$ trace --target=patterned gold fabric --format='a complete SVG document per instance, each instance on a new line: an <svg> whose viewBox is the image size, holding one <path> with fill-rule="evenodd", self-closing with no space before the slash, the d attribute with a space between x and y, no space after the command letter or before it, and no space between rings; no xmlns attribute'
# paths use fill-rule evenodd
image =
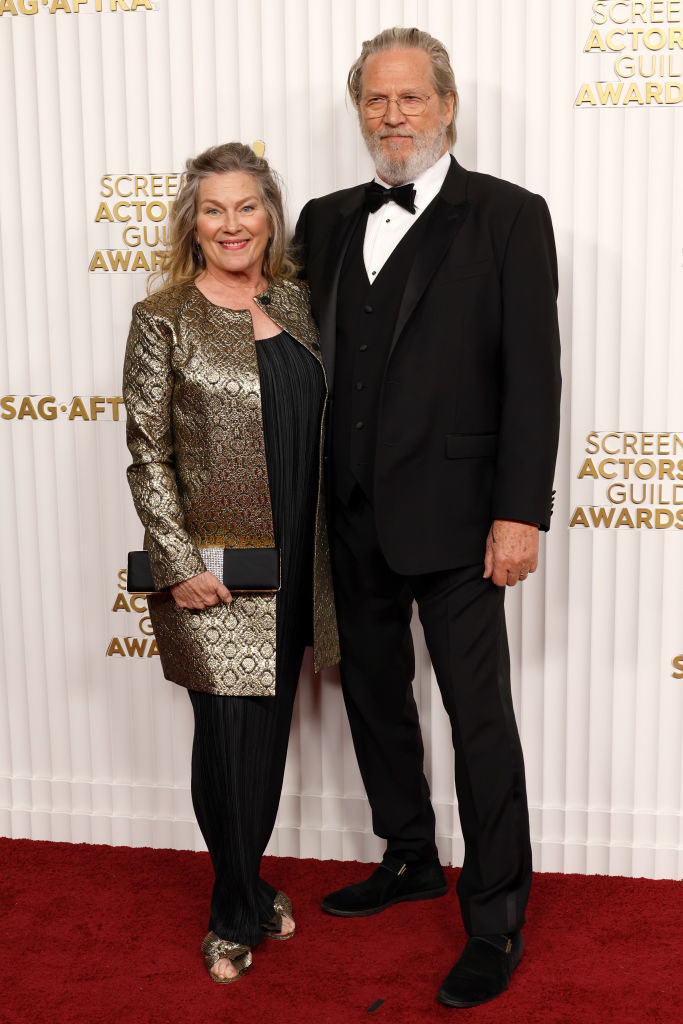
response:
<svg viewBox="0 0 683 1024"><path fill-rule="evenodd" d="M205 571L198 547L270 547L274 540L261 411L259 374L251 314L214 305L192 283L154 294L134 307L124 366L123 393L127 411L127 441L133 460L127 472L135 506L143 526L155 585L165 588ZM178 609L169 592L149 596L149 609L166 677L189 688L218 694L273 695L275 688L275 595L237 596L232 604L194 612ZM316 669L338 662L338 645L329 561L322 482L322 426L321 435L314 563L314 661ZM315 326L311 317L306 287L295 282L274 283L256 299L270 318L321 361Z"/></svg>

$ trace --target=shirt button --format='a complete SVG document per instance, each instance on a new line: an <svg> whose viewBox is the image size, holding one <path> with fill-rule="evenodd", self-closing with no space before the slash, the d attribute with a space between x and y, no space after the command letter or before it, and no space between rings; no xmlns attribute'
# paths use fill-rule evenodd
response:
<svg viewBox="0 0 683 1024"><path fill-rule="evenodd" d="M359 350L363 352L367 350L368 346L367 344L362 344L359 346Z"/></svg>
<svg viewBox="0 0 683 1024"><path fill-rule="evenodd" d="M373 307L368 304L364 306L364 311L368 314L372 313L373 311Z"/></svg>
<svg viewBox="0 0 683 1024"><path fill-rule="evenodd" d="M356 430L360 430L364 428L364 422L362 421L358 421L355 425Z"/></svg>
<svg viewBox="0 0 683 1024"><path fill-rule="evenodd" d="M364 389L364 385L362 381L358 381L355 385L356 390L360 391Z"/></svg>
<svg viewBox="0 0 683 1024"><path fill-rule="evenodd" d="M372 272L372 276L375 276L377 272L373 270Z"/></svg>

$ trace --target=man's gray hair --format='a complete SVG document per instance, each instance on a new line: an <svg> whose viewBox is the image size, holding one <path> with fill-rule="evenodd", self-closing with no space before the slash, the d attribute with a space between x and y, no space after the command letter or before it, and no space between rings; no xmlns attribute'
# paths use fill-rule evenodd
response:
<svg viewBox="0 0 683 1024"><path fill-rule="evenodd" d="M347 85L350 97L356 110L360 112L360 102L363 68L368 57L373 54L394 49L419 49L427 53L430 59L433 83L436 93L442 98L449 94L454 96L453 118L447 129L447 137L449 148L456 142L456 122L459 100L453 71L447 49L441 42L426 32L414 27L408 28L395 27L384 30L370 40L363 42L360 55L352 66L348 74Z"/></svg>

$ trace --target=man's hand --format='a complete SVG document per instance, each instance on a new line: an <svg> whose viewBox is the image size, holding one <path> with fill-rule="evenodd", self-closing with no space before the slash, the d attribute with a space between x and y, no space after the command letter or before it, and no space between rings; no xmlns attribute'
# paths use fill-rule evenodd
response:
<svg viewBox="0 0 683 1024"><path fill-rule="evenodd" d="M495 520L487 536L483 578L490 578L498 586L513 586L519 581L526 579L527 575L536 570L538 563L539 529L538 525L514 521Z"/></svg>
<svg viewBox="0 0 683 1024"><path fill-rule="evenodd" d="M233 598L230 592L213 573L206 571L194 577L171 586L170 591L178 607L191 610L200 610L220 604L232 602Z"/></svg>

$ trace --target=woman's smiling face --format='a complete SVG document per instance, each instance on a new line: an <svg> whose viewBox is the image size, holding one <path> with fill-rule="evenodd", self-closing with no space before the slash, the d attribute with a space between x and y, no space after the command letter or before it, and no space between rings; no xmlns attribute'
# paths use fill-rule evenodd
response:
<svg viewBox="0 0 683 1024"><path fill-rule="evenodd" d="M271 233L271 226L256 180L246 172L228 172L208 176L199 182L196 224L196 239L203 252L208 272L219 275L227 273L254 275L262 273L264 255Z"/></svg>

